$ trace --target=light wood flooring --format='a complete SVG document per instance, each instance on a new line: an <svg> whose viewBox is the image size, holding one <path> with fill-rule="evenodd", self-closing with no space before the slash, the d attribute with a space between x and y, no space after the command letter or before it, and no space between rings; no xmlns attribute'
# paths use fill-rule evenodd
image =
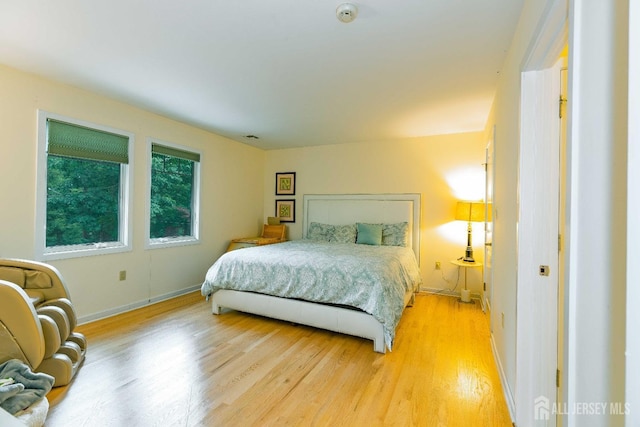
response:
<svg viewBox="0 0 640 427"><path fill-rule="evenodd" d="M232 311L219 316L211 314L209 304L196 292L134 311L78 327L89 339L86 360L70 386L53 389L48 396L51 406L45 427L92 426L323 426L512 426L490 347L487 317L476 304L463 304L451 296L419 295L414 306L407 308L398 328L393 351L384 355L373 352L371 341Z"/></svg>

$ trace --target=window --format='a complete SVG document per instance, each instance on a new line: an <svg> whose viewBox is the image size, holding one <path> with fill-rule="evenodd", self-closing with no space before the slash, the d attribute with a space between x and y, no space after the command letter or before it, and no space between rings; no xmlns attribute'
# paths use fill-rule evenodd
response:
<svg viewBox="0 0 640 427"><path fill-rule="evenodd" d="M163 142L150 141L150 191L148 221L148 247L155 247L198 243L198 239L200 154L176 145Z"/></svg>
<svg viewBox="0 0 640 427"><path fill-rule="evenodd" d="M39 111L38 196L36 212L37 224L45 225L36 229L37 249L39 257L47 260L125 251L130 249L129 226L129 174L132 134Z"/></svg>

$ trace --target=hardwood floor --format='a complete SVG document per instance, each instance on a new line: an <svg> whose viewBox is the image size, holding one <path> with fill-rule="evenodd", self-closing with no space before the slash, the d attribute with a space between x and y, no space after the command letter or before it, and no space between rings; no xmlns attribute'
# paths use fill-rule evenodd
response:
<svg viewBox="0 0 640 427"><path fill-rule="evenodd" d="M136 426L361 426L512 426L490 347L487 318L477 304L461 304L455 298L435 295L419 295L414 306L406 309L398 329L393 351L384 355L373 352L371 341L231 311L217 317L211 314L209 305L197 292L79 327L89 341L86 360L70 386L53 389L48 396L51 406L46 426Z"/></svg>

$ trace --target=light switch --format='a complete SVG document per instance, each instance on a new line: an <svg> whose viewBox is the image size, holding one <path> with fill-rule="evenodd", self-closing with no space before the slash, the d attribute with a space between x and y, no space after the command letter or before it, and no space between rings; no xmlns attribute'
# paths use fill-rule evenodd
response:
<svg viewBox="0 0 640 427"><path fill-rule="evenodd" d="M549 266L545 265L540 265L539 268L539 275L544 276L549 276L549 270L550 270Z"/></svg>

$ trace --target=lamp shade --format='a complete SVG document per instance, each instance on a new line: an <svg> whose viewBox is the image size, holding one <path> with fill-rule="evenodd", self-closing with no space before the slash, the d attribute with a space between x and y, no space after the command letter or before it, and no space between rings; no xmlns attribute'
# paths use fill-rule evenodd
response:
<svg viewBox="0 0 640 427"><path fill-rule="evenodd" d="M456 208L455 219L470 222L485 222L485 202L458 202ZM489 218L489 222L491 219L491 207L490 203L487 207Z"/></svg>

